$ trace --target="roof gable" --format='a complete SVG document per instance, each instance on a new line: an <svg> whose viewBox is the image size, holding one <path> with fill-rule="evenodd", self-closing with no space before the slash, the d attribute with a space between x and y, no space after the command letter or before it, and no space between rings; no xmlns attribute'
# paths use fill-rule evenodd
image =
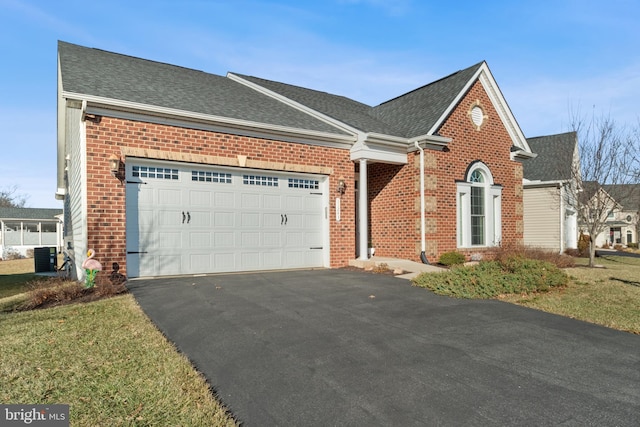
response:
<svg viewBox="0 0 640 427"><path fill-rule="evenodd" d="M566 133L528 138L527 141L532 151L537 154L537 157L524 163L523 170L524 178L533 181L548 181L569 180L573 178L573 165L576 160L577 138L577 132L568 132Z"/></svg>

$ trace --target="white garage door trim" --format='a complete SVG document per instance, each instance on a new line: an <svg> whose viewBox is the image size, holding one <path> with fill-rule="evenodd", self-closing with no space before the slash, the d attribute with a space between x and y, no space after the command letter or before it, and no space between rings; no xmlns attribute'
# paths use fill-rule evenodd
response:
<svg viewBox="0 0 640 427"><path fill-rule="evenodd" d="M329 267L328 176L171 162L128 158L126 164L126 208L127 270L129 277L180 275L301 268Z"/></svg>

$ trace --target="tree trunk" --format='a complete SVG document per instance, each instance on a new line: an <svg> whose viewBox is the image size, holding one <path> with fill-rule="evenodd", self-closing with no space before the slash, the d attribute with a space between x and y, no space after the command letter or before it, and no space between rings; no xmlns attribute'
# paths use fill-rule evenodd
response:
<svg viewBox="0 0 640 427"><path fill-rule="evenodd" d="M595 252L596 246L592 236L590 234L589 239L589 267L593 268L594 266L595 268Z"/></svg>

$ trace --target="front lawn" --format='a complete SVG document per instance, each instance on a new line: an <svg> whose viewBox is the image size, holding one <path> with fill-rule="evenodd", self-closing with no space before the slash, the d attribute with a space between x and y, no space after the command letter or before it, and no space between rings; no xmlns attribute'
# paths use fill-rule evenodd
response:
<svg viewBox="0 0 640 427"><path fill-rule="evenodd" d="M543 293L503 296L502 300L553 313L594 323L620 330L640 334L640 258L635 258L616 256L607 256L596 259L597 264L604 268L587 268L587 259L578 259L579 267L565 269L571 280L566 288L553 290Z"/></svg>
<svg viewBox="0 0 640 427"><path fill-rule="evenodd" d="M71 426L112 426L135 425L228 426L236 424L215 399L205 381L150 322L129 294L89 303L68 305L53 308L15 313L0 313L0 341L2 345L2 357L0 361L0 403L70 404Z"/></svg>
<svg viewBox="0 0 640 427"><path fill-rule="evenodd" d="M506 269L493 262L484 262L476 266L455 268L450 271L442 273L427 273L414 278L414 285L428 288L439 294L465 298L493 298L597 324L624 331L640 334L640 258L613 256L606 256L596 260L603 268L587 268L588 259L576 258L576 267L559 269L541 264L530 265L518 271ZM534 279L540 276L541 282ZM558 272L566 278L562 279Z"/></svg>

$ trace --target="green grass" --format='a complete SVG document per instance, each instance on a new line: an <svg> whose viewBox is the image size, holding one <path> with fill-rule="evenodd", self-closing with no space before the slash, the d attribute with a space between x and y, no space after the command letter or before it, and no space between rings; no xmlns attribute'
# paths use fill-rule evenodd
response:
<svg viewBox="0 0 640 427"><path fill-rule="evenodd" d="M589 322L624 331L640 334L640 258L608 256L595 259L604 268L589 268L585 267L588 261L584 259L579 260L580 265L574 268L565 269L571 280L566 288L553 290L546 293L526 295L514 295L502 296L502 300L553 313Z"/></svg>
<svg viewBox="0 0 640 427"><path fill-rule="evenodd" d="M2 357L0 361L0 403L64 403L70 405L71 426L190 425L235 425L234 421L216 401L204 380L149 321L129 294L90 303L69 305L48 309L14 313L0 313L0 341L2 345Z"/></svg>
<svg viewBox="0 0 640 427"><path fill-rule="evenodd" d="M26 286L28 283L39 279L39 276L36 276L34 272L34 261L31 257L30 259L6 260L0 262L0 299L18 294L26 291Z"/></svg>

